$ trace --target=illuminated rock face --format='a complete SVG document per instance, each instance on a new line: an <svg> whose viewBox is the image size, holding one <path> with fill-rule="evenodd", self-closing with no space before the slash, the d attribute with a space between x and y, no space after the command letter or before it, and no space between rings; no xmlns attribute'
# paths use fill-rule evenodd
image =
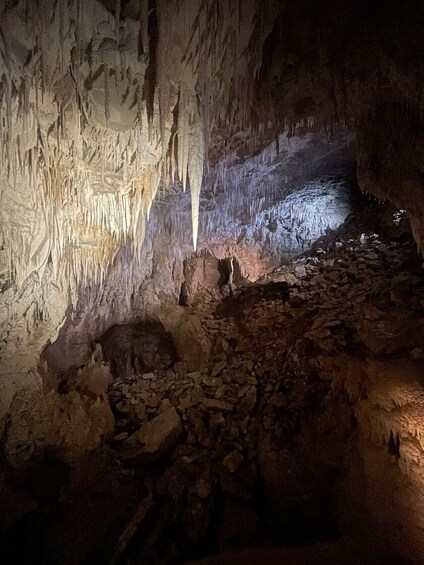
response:
<svg viewBox="0 0 424 565"><path fill-rule="evenodd" d="M2 91L1 116L3 125L1 154L3 195L2 217L4 245L17 282L22 283L33 270L41 277L46 264L52 263L56 280L64 285L101 280L123 242L130 240L136 252L140 250L147 218L159 185L168 186L178 176L184 187L190 182L194 248L197 243L198 211L207 133L227 106L231 80L238 80L230 70L236 66L242 80L249 61L244 53L253 32L255 4L252 0L240 11L238 2L231 2L209 14L200 2L158 2L149 10L147 0L142 2L136 12L130 9L120 13L120 1L112 14L98 1L91 2L52 0L38 8L25 2L3 3ZM222 43L229 43L232 49L222 52ZM212 82L222 86L212 89ZM238 34L230 41L227 35Z"/></svg>
<svg viewBox="0 0 424 565"><path fill-rule="evenodd" d="M231 257L235 259L238 279L253 282L257 280L273 267L308 249L317 238L341 224L354 207L352 193L352 156L348 148L349 137L341 136L336 139L324 141L316 134L289 141L281 139L281 154L276 157L274 145L267 147L255 159L248 159L227 173L232 184L213 183L209 191L206 186L200 199L199 252L194 254L189 234L191 220L189 195L176 190L161 198L152 207L140 260L136 259L128 246L121 250L103 285L95 285L81 288L78 302L72 316L68 317L55 348L58 357L54 362L55 370L60 372L84 363L90 354L89 345L99 338L111 326L138 320L146 317L157 320L167 315L159 313L169 305L178 303L182 287L187 287L189 304L194 301L198 293L203 299L205 291L215 292L226 280L221 277L219 262ZM299 170L298 163L305 161L309 163Z"/></svg>
<svg viewBox="0 0 424 565"><path fill-rule="evenodd" d="M0 238L2 350L0 419L3 425L12 403L26 402L36 414L40 409L43 394L36 363L47 340L54 340L71 303L75 303L93 287L100 290L108 269L116 257L119 290L112 298L117 302L122 289L125 303L129 305L134 279L142 282L158 263L148 256L149 243L140 259L148 215L158 189L179 179L185 189L190 184L192 225L183 238L196 248L199 200L207 134L215 121L225 119L234 81L243 82L249 61L246 50L254 29L255 1L240 7L238 1L216 6L207 13L202 2L140 2L135 9L132 3L114 3L114 14L105 2L49 1L39 6L28 2L0 2L1 23L0 76L1 166ZM31 430L30 415L24 430ZM220 48L227 42L231 49Z"/></svg>
<svg viewBox="0 0 424 565"><path fill-rule="evenodd" d="M1 100L2 138L1 142L2 244L13 280L21 285L33 271L40 279L49 264L56 282L63 287L102 281L122 245L128 243L138 257L151 207L159 187L168 187L178 179L184 189L190 184L192 240L196 249L199 227L199 201L204 168L220 161L217 174L225 182L232 147L237 146L246 154L257 150L253 141L274 138L279 149L279 136L284 130L293 136L299 126L311 129L324 126L333 131L333 123L344 121L358 130L360 169L365 189L388 195L413 216L416 236L420 238L421 205L414 205L412 193L419 188L419 155L405 150L419 135L419 82L404 60L414 61L414 29L407 28L404 12L381 14L370 9L332 7L329 1L317 13L305 3L243 2L172 2L117 2L111 10L108 2L45 1L39 9L22 0L12 4L2 1ZM343 35L353 21L372 28L358 36ZM399 45L395 50L387 39L394 27ZM402 190L388 186L395 173ZM320 40L313 31L317 25L326 30ZM379 51L369 37L379 38L384 50ZM372 80L380 72L388 84ZM383 174L387 158L390 174Z"/></svg>

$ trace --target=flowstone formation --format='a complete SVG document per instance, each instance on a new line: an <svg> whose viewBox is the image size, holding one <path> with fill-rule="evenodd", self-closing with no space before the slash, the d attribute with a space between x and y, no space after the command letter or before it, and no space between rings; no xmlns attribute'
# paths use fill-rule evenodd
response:
<svg viewBox="0 0 424 565"><path fill-rule="evenodd" d="M2 2L1 86L3 221L2 237L13 279L20 284L35 270L41 279L46 266L51 262L56 283L73 287L75 283L101 280L123 242L130 240L137 257L143 239L147 217L159 187L168 185L178 177L185 189L189 182L192 198L193 244L197 242L199 196L203 173L205 137L228 106L230 84L238 81L231 69L237 67L241 82L249 61L247 48L254 29L255 2L244 3L242 11L238 1L208 6L201 2L142 2L137 6L117 2L111 11L102 2L52 1L40 4ZM25 200L29 214L19 223L19 210ZM210 87L215 82L221 85L219 89Z"/></svg>
<svg viewBox="0 0 424 565"><path fill-rule="evenodd" d="M392 198L414 217L415 236L420 237L421 204L415 209L408 186L416 183L420 170L414 155L401 152L411 171L411 178L402 178L397 149L406 145L393 138L395 123L404 120L403 141L419 141L421 133L420 61L416 61L415 26L408 30L408 12L398 4L384 14L371 8L333 6L330 0L309 10L308 3L248 2L155 1L127 2L49 0L40 4L1 0L1 121L2 245L10 279L20 285L34 272L40 280L50 265L55 283L76 292L76 284L100 282L123 244L129 242L137 263L151 206L157 192L178 181L191 190L192 240L196 249L198 235L199 203L203 174L240 143L239 134L247 140L243 151L252 154L267 140L274 139L277 153L280 148L280 133L296 134L299 125L309 130L335 131L340 124L358 131L360 167L364 188ZM378 143L386 135L390 148L390 167L402 186L399 194L388 185ZM352 38L343 33L353 20L365 30ZM386 37L394 29L398 44L395 49ZM369 39L369 35L381 40L382 51ZM226 168L224 164L218 171L225 183ZM405 62L417 63L415 75Z"/></svg>

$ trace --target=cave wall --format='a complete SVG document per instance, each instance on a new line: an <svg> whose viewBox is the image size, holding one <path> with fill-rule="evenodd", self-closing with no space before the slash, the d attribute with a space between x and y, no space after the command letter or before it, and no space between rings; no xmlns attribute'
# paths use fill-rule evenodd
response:
<svg viewBox="0 0 424 565"><path fill-rule="evenodd" d="M204 300L206 291L216 298L220 279L219 261L234 257L241 280L254 282L271 269L310 247L316 239L342 223L355 207L352 191L356 190L351 138L343 133L331 140L322 140L320 133L305 135L293 140L281 135L281 151L278 156L272 143L255 157L248 159L228 171L225 183L216 181L219 170L212 170L210 181L203 190L200 205L199 248L195 254L186 238L191 219L189 195L176 191L162 197L152 208L140 257L135 256L128 247L122 248L102 285L79 286L77 301L73 307L54 347L57 359L51 362L56 373L77 367L88 360L94 342L111 326L144 319L162 320L178 303L183 283L187 286L190 303L198 296ZM306 160L308 165L300 166Z"/></svg>
<svg viewBox="0 0 424 565"><path fill-rule="evenodd" d="M421 215L420 169L422 64L419 21L423 6L417 1L407 5L397 0L382 10L372 3L340 3L327 0L311 7L309 2L248 2L242 10L235 0L225 4L156 2L150 13L144 0L138 9L126 2L121 10L97 1L87 6L78 2L45 2L40 15L24 2L2 2L3 29L1 57L2 113L4 124L2 148L2 248L18 285L34 270L39 276L51 261L57 282L74 290L80 282L99 283L127 238L138 253L153 200L177 179L185 186L191 185L190 201L193 237L196 246L199 228L199 204L203 171L218 163L218 177L232 185L231 173L227 174L232 158L254 153L274 138L276 151L282 149L280 135L284 131L293 138L300 123L306 130L320 131L323 126L331 136L339 124L357 132L362 187L389 198L410 214L419 239ZM47 49L50 44L60 47L56 56ZM220 52L219 43L229 47Z"/></svg>
<svg viewBox="0 0 424 565"><path fill-rule="evenodd" d="M423 554L422 521L422 503L423 479L421 430L422 426L422 360L406 360L382 361L369 358L361 361L356 357L347 355L333 358L323 357L316 359L322 375L335 379L333 386L343 382L351 398L359 432L351 445L346 447L345 453L348 470L338 489L339 511L339 526L344 536L349 537L369 538L370 543L382 543L388 545L412 562L421 562L420 558Z"/></svg>
<svg viewBox="0 0 424 565"><path fill-rule="evenodd" d="M269 106L273 107L274 120L280 127L284 124L288 130L299 122L324 123L330 131L341 120L357 132L358 181L361 188L374 194L381 199L387 199L408 212L418 246L422 249L423 235L422 231L423 221L422 145L423 137L422 112L423 105L422 88L424 74L421 35L423 7L420 2L404 3L396 0L384 6L377 2L363 3L347 2L343 4L328 0L315 4L305 1L281 4L273 29L264 44L262 67L255 84L255 101L256 119L260 122ZM284 25L289 20L293 25Z"/></svg>

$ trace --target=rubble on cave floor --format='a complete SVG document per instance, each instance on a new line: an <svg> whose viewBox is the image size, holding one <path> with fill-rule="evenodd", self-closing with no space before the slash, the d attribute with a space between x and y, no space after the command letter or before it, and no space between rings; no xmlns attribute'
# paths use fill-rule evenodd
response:
<svg viewBox="0 0 424 565"><path fill-rule="evenodd" d="M408 239L384 240L372 232L338 239L274 271L258 283L236 289L225 301L199 304L203 325L212 344L212 355L198 372L188 372L185 362L179 360L170 369L116 378L108 393L116 420L116 432L111 444L121 463L132 471L154 502L136 549L130 545L128 552L141 552L153 563L175 562L178 556L195 556L219 549L274 543L296 543L338 536L337 518L332 503L332 487L343 468L345 452L355 426L352 391L365 383L337 382L329 377L318 361L348 354L379 359L381 355L413 360L424 367L424 279L414 243ZM286 476L281 465L291 467L294 476ZM233 517L246 516L235 526ZM302 541L296 537L302 527Z"/></svg>
<svg viewBox="0 0 424 565"><path fill-rule="evenodd" d="M321 240L313 251L273 271L256 283L219 290L222 299L211 300L211 293L184 310L197 315L212 347L198 371L190 371L183 360L160 365L161 369L119 375L109 386L108 397L115 420L115 430L106 446L57 473L57 460L48 461L48 472L40 471L41 481L36 476L36 499L32 491L21 501L11 498L10 507L27 513L7 533L14 552L25 544L14 544L13 532L35 532L37 544L45 543L44 563L176 564L218 552L250 547L298 546L337 539L343 543L346 529L340 520L346 515L363 526L367 543L360 557L354 554L352 563L404 563L395 555L382 558L385 545L374 548L382 554L372 560L365 509L348 496L353 486L343 483L356 452L358 425L364 437L371 436L371 461L384 452L392 465L421 473L419 463L424 446L408 410L416 410L423 392L413 384L424 376L424 276L413 239L400 234L377 236L372 229L357 227ZM411 489L411 520L419 515L413 504L420 497ZM380 371L384 378L372 381L364 366ZM313 546L314 556L337 546ZM103 375L93 383L103 390L106 380ZM92 381L83 384L97 401ZM28 533L28 551L34 554L33 537Z"/></svg>

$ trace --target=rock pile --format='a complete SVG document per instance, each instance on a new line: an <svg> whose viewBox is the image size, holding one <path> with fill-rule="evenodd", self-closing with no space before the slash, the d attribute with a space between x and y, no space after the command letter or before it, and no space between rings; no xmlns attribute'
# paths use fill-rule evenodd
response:
<svg viewBox="0 0 424 565"><path fill-rule="evenodd" d="M184 430L184 434L178 448L185 464L202 459L207 467L216 466L221 476L226 476L230 484L223 484L226 490L236 489L238 494L244 490L248 498L256 470L250 463L255 457L255 436L257 432L257 420L254 416L257 399L257 378L244 367L235 367L222 360L200 371L188 373L185 364L181 362L175 364L174 369L158 374L151 373L115 380L110 391L110 397L116 418L117 433L113 439L113 443L119 455L123 460L137 463L155 460L169 452L177 443ZM249 477L250 483L246 486L237 479L227 477L237 471Z"/></svg>
<svg viewBox="0 0 424 565"><path fill-rule="evenodd" d="M134 340L126 342L126 327L119 339L117 352L109 341L111 360L122 350L123 369L110 372L97 346L89 363L66 385L75 387L61 396L62 410L56 416L84 440L92 438L90 422L64 400L74 398L92 408L89 418L106 417L111 438L100 448L62 468L53 457L47 463L54 468L32 482L46 491L35 504L30 494L21 501L13 499L7 505L15 509L38 504L28 519L31 528L39 528L53 562L84 563L133 563L170 564L224 550L266 545L299 545L336 537L367 541L366 556L378 532L388 532L376 551L396 549L415 563L415 556L424 554L421 510L424 487L424 349L424 278L414 244L401 233L391 239L360 228L359 232L348 231L319 242L315 250L252 284L222 288L213 299L213 292L189 306L163 311L162 325L183 338L175 340L176 356L154 366L126 363L127 352L133 357ZM156 344L149 341L149 355L157 356ZM53 493L49 491L55 472L58 486Z"/></svg>
<svg viewBox="0 0 424 565"><path fill-rule="evenodd" d="M413 244L407 240L382 241L376 234L362 234L355 238L333 241L331 245L280 268L258 283L242 288L223 302L203 305L202 325L211 343L211 353L199 371L189 372L185 363L179 361L170 369L115 379L109 394L116 421L116 433L112 444L123 464L132 468L156 503L154 527L142 540L143 551L154 562L167 562L211 536L221 549L236 543L262 543L276 531L283 532L282 539L293 539L294 532L307 519L315 534L324 537L332 534L336 526L332 496L335 479L345 467L345 451L355 429L356 405L368 384L364 382L352 384L348 370L329 368L333 360L355 356L360 358L394 354L424 360L422 345L424 333L424 281ZM228 519L235 505L242 503L252 519L244 530L229 534ZM258 506L254 503L258 488L263 489L269 503L261 519L267 526L267 535L259 529ZM182 523L178 536L169 536L169 529L173 523Z"/></svg>

